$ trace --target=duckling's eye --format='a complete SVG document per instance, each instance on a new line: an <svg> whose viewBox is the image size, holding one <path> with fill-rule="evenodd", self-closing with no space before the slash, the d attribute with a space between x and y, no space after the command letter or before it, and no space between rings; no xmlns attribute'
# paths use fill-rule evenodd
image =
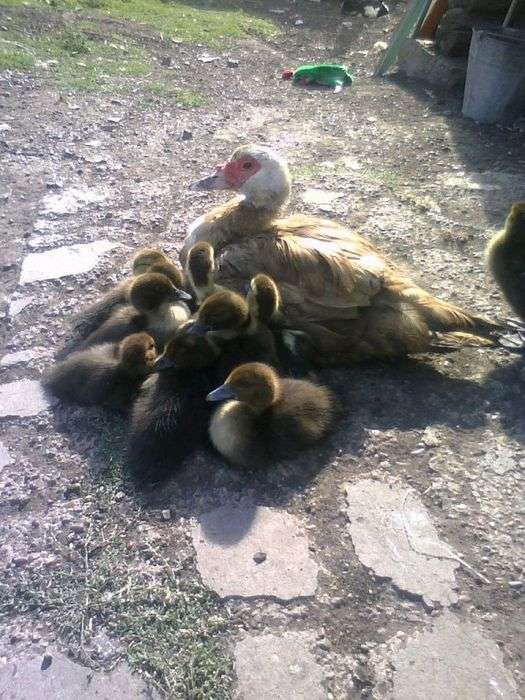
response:
<svg viewBox="0 0 525 700"><path fill-rule="evenodd" d="M243 162L242 168L245 170L251 169L252 167L252 163L250 162L245 162L244 164Z"/></svg>

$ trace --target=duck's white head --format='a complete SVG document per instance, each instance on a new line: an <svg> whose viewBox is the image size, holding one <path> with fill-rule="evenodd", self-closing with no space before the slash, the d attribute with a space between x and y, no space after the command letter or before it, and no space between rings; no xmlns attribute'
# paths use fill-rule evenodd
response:
<svg viewBox="0 0 525 700"><path fill-rule="evenodd" d="M255 144L249 144L236 149L226 163L218 166L215 173L196 182L191 185L191 189L208 190L222 189L229 190L234 190L245 196L246 202L257 208L279 209L289 197L291 186L290 175L286 161L268 147Z"/></svg>

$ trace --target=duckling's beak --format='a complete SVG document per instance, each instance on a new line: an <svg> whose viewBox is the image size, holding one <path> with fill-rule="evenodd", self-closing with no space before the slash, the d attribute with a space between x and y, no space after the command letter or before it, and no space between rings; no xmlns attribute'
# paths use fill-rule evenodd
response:
<svg viewBox="0 0 525 700"><path fill-rule="evenodd" d="M203 178L193 183L189 187L190 190L203 190L207 191L212 190L220 190L231 189L225 177L223 166L218 166L217 171L211 175Z"/></svg>
<svg viewBox="0 0 525 700"><path fill-rule="evenodd" d="M201 337L206 335L206 333L210 330L208 326L200 319L197 319L187 327L187 332L190 334L196 335Z"/></svg>
<svg viewBox="0 0 525 700"><path fill-rule="evenodd" d="M168 357L164 354L158 358L155 362L153 366L153 372L160 372L168 369L172 369L177 367L176 363L172 359Z"/></svg>
<svg viewBox="0 0 525 700"><path fill-rule="evenodd" d="M206 396L206 400L210 402L221 401L237 398L235 392L229 384L224 384L219 387L211 392Z"/></svg>
<svg viewBox="0 0 525 700"><path fill-rule="evenodd" d="M176 287L172 290L172 299L175 301L189 301L192 299L191 295L184 291Z"/></svg>

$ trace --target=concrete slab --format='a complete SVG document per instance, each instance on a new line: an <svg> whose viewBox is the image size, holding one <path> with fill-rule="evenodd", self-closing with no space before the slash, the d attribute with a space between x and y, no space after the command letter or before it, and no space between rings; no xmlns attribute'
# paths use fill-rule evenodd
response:
<svg viewBox="0 0 525 700"><path fill-rule="evenodd" d="M43 356L46 352L45 348L36 347L21 351L4 355L0 360L0 366L5 367L27 362L29 361Z"/></svg>
<svg viewBox="0 0 525 700"><path fill-rule="evenodd" d="M46 195L42 200L42 209L41 214L61 215L74 213L87 206L94 203L100 203L106 200L107 196L102 190L71 187L59 193Z"/></svg>
<svg viewBox="0 0 525 700"><path fill-rule="evenodd" d="M369 480L363 480L346 487L350 531L357 555L363 564L373 570L377 576L390 579L399 589L421 596L429 602L448 605L457 601L455 590L455 569L459 566L458 562L447 559L454 554L447 544L440 540L425 508L415 493L409 489Z"/></svg>
<svg viewBox="0 0 525 700"><path fill-rule="evenodd" d="M317 587L318 566L310 556L308 540L302 531L300 521L293 515L273 509L244 503L240 505L226 505L204 515L192 530L193 543L197 554L197 565L204 583L223 597L236 596L247 598L263 596L286 600L314 595Z"/></svg>
<svg viewBox="0 0 525 700"><path fill-rule="evenodd" d="M104 239L90 243L59 247L54 249L39 253L32 253L26 256L23 261L20 279L21 284L44 280L62 278L60 277L82 274L87 272L94 268L98 263L101 255L117 247L116 243Z"/></svg>
<svg viewBox="0 0 525 700"><path fill-rule="evenodd" d="M46 397L39 381L26 379L24 379L0 385L0 417L27 417L35 415L45 410L50 406L50 402Z"/></svg>
<svg viewBox="0 0 525 700"><path fill-rule="evenodd" d="M470 700L518 700L518 695L513 678L504 666L502 654L496 643L485 638L473 624L462 622L450 613L436 619L433 629L409 640L406 647L394 654L390 661L394 667L393 682L393 700Z"/></svg>
<svg viewBox="0 0 525 700"><path fill-rule="evenodd" d="M338 192L312 188L308 188L302 195L303 201L308 204L321 205L329 204L335 200L343 196L343 192Z"/></svg>
<svg viewBox="0 0 525 700"><path fill-rule="evenodd" d="M308 633L286 633L280 636L268 635L248 637L238 642L234 650L235 668L238 681L235 696L239 700L324 700L328 693L322 688L323 672L309 649L314 641L313 636Z"/></svg>
<svg viewBox="0 0 525 700"><path fill-rule="evenodd" d="M0 471L4 467L12 463L12 459L8 450L4 444L0 440Z"/></svg>
<svg viewBox="0 0 525 700"><path fill-rule="evenodd" d="M132 675L127 666L121 666L109 673L96 672L73 662L62 654L51 653L42 657L24 658L0 667L0 700L115 700L148 699L153 700L159 697L139 677Z"/></svg>
<svg viewBox="0 0 525 700"><path fill-rule="evenodd" d="M15 316L27 307L34 301L34 297L30 296L24 296L16 299L11 300L9 304L8 313L11 318Z"/></svg>

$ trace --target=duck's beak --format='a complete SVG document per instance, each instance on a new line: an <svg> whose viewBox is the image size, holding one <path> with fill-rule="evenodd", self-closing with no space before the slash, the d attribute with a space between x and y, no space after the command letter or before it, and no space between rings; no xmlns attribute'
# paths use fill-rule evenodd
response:
<svg viewBox="0 0 525 700"><path fill-rule="evenodd" d="M191 295L184 291L176 287L175 286L172 292L172 299L175 301L191 301L192 298Z"/></svg>
<svg viewBox="0 0 525 700"><path fill-rule="evenodd" d="M221 401L237 398L233 388L226 384L224 384L219 387L211 392L206 396L206 400L210 402Z"/></svg>
<svg viewBox="0 0 525 700"><path fill-rule="evenodd" d="M221 190L230 189L230 186L227 181L224 172L224 166L218 166L218 167L215 173L192 183L188 188L192 190L202 190L206 191L215 190Z"/></svg>
<svg viewBox="0 0 525 700"><path fill-rule="evenodd" d="M153 372L160 372L169 369L173 369L177 367L177 366L173 360L164 354L158 358L155 362L153 366Z"/></svg>
<svg viewBox="0 0 525 700"><path fill-rule="evenodd" d="M200 319L196 319L191 325L188 325L187 330L188 333L202 337L210 330L206 324L202 321Z"/></svg>

